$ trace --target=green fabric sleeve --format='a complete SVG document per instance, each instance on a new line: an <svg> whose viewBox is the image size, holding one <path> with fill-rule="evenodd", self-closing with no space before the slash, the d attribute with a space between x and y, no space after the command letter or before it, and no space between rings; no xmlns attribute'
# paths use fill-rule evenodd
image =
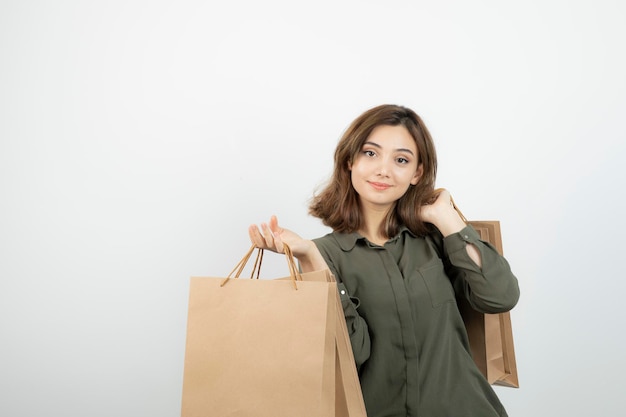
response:
<svg viewBox="0 0 626 417"><path fill-rule="evenodd" d="M516 304L519 298L519 290L517 278L512 274L508 261L497 252L496 248L487 242L481 241L479 235L469 224L459 232L448 236L443 239L444 249L445 254L454 270L457 280L461 280L455 284L461 287L464 294L474 309L484 313L497 313L511 310ZM482 268L477 265L470 257L466 250L466 244L473 244L481 254Z"/></svg>

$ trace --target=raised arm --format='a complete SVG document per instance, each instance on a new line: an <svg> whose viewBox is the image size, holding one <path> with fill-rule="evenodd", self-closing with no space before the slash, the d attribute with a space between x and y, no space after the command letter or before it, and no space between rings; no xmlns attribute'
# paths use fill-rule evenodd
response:
<svg viewBox="0 0 626 417"><path fill-rule="evenodd" d="M476 231L465 223L453 205L448 191L443 190L433 204L423 207L421 212L423 219L435 225L443 236L444 251L452 266L450 273L455 276L455 288L464 294L474 309L486 313L495 313L510 310L517 302L519 298L519 291L518 282L505 258L500 255L493 246L481 241Z"/></svg>

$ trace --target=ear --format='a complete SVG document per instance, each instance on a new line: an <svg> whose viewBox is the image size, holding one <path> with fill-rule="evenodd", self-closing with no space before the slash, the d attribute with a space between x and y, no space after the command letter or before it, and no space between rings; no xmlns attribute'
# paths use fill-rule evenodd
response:
<svg viewBox="0 0 626 417"><path fill-rule="evenodd" d="M351 161L347 161L347 167L348 171L351 171L352 169L352 165Z"/></svg>
<svg viewBox="0 0 626 417"><path fill-rule="evenodd" d="M419 181L423 174L423 164L420 163L410 183L413 185L416 185Z"/></svg>

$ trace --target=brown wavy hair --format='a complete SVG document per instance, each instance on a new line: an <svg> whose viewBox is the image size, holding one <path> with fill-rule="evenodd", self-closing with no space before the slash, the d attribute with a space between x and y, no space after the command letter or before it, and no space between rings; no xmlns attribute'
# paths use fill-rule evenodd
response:
<svg viewBox="0 0 626 417"><path fill-rule="evenodd" d="M403 225L417 235L425 235L432 229L420 219L418 208L430 201L433 195L437 168L437 161L435 148L432 138L423 121L413 110L402 106L385 104L375 107L366 111L354 120L344 133L335 149L333 174L326 186L312 198L308 213L321 219L323 223L337 232L351 233L359 230L363 221L358 195L352 185L349 167L354 161L373 129L381 125L404 126L416 142L419 157L418 162L423 168L423 173L416 185L411 185L405 194L392 207L381 225L381 234L389 238L395 236Z"/></svg>

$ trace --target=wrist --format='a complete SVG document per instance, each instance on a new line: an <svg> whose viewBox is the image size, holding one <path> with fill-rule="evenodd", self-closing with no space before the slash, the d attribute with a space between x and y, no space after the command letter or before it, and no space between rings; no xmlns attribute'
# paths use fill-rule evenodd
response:
<svg viewBox="0 0 626 417"><path fill-rule="evenodd" d="M303 261L310 257L312 249L311 249L314 245L312 241L303 239L292 246L291 249L294 256L296 258L300 261Z"/></svg>
<svg viewBox="0 0 626 417"><path fill-rule="evenodd" d="M307 272L325 269L327 267L326 263L317 247L314 242L310 240L307 240L303 242L303 246L299 247L298 253L294 252L294 256L298 259L300 265L303 272Z"/></svg>
<svg viewBox="0 0 626 417"><path fill-rule="evenodd" d="M461 218L457 211L452 207L448 208L450 209L442 210L436 217L432 222L442 234L445 237L458 232L465 228L466 224Z"/></svg>

